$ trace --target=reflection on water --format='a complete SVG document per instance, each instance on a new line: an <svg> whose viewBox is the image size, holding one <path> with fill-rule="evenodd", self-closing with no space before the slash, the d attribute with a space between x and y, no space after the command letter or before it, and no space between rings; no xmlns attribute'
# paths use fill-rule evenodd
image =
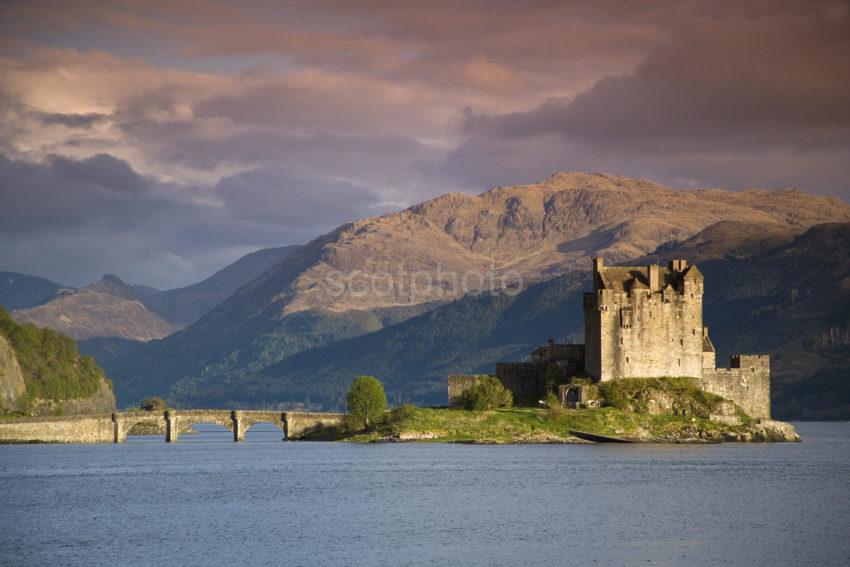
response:
<svg viewBox="0 0 850 567"><path fill-rule="evenodd" d="M179 437L179 443L234 443L233 433L221 425L206 423L199 423L192 426L195 433L181 433ZM255 443L280 442L283 438L282 430L276 424L260 422L251 426L246 433L245 442ZM164 443L164 435L129 435L126 443Z"/></svg>
<svg viewBox="0 0 850 567"><path fill-rule="evenodd" d="M182 435L178 444L165 444L161 436L131 437L125 445L54 445L0 446L0 565L226 564L433 564L478 565L647 564L716 565L721 564L850 565L850 424L798 424L805 441L801 444L681 446L620 445L566 446L551 445L483 446L428 444L361 445L281 442L281 430L270 424L257 424L248 431L245 444L232 442L232 433L218 426L202 424L197 435Z"/></svg>

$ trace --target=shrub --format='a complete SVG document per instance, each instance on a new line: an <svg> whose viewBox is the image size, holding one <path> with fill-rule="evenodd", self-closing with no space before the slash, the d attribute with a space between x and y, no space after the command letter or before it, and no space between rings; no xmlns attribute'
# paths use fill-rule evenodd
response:
<svg viewBox="0 0 850 567"><path fill-rule="evenodd" d="M159 397L154 396L154 397L147 398L141 401L139 405L141 410L153 412L154 411L164 411L168 409L166 401Z"/></svg>
<svg viewBox="0 0 850 567"><path fill-rule="evenodd" d="M364 428L370 428L381 417L387 406L387 398L381 382L372 376L360 375L354 379L347 395L347 407L353 419Z"/></svg>
<svg viewBox="0 0 850 567"><path fill-rule="evenodd" d="M547 410L547 418L551 420L557 420L564 417L567 411L565 407L562 405L558 395L553 392L547 393L545 402Z"/></svg>
<svg viewBox="0 0 850 567"><path fill-rule="evenodd" d="M510 407L514 401L511 392L506 388L502 384L496 377L486 376L479 379L478 383L468 388L460 395L459 399L460 405L469 410L487 410L502 407Z"/></svg>

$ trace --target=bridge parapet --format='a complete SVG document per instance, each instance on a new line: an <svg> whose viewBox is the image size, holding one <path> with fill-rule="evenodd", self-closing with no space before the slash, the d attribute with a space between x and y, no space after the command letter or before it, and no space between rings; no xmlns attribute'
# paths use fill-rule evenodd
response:
<svg viewBox="0 0 850 567"><path fill-rule="evenodd" d="M340 424L346 414L338 413L308 412L285 412L285 429L284 431L286 440L296 440L302 437L306 433L310 432L322 427L336 425Z"/></svg>
<svg viewBox="0 0 850 567"><path fill-rule="evenodd" d="M211 423L223 426L234 433L234 441L243 441L245 434L252 425L262 422L273 423L282 429L284 440L297 440L306 433L321 427L340 424L345 415L340 413L302 412L286 412L266 410L192 410L175 409L162 412L131 411L95 416L44 417L7 419L0 423L0 443L18 442L113 443L125 442L128 434L135 425L142 423L155 425L160 431L164 430L166 441L173 442L178 440L179 433L198 423Z"/></svg>

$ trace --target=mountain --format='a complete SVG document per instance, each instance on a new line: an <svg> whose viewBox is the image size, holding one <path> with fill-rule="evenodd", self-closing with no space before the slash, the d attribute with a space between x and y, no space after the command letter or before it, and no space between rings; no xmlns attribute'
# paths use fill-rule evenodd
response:
<svg viewBox="0 0 850 567"><path fill-rule="evenodd" d="M47 302L61 292L74 290L73 289L44 278L17 273L0 271L0 304L8 310L22 309L32 307Z"/></svg>
<svg viewBox="0 0 850 567"><path fill-rule="evenodd" d="M31 323L41 327L49 327L81 340L97 337L116 337L137 341L146 341L167 336L179 328L151 311L137 297L134 289L113 275L105 275L103 279L79 290L63 294L44 304L26 309L13 311L13 317L20 322Z"/></svg>
<svg viewBox="0 0 850 567"><path fill-rule="evenodd" d="M16 413L45 415L56 414L107 413L115 410L115 400L111 384L90 356L80 357L74 340L50 328L40 329L32 325L18 325L6 310L0 307L0 413Z"/></svg>
<svg viewBox="0 0 850 567"><path fill-rule="evenodd" d="M472 291L499 292L509 296L524 288L588 266L590 256L602 255L612 263L643 255L663 245L672 246L719 222L754 223L774 231L779 239L822 222L850 220L850 207L839 200L811 195L798 190L769 191L676 190L645 180L597 174L562 173L534 185L497 188L477 196L449 194L399 212L349 224L302 246L184 330L115 357L106 366L120 384L119 393L129 401L154 393L167 393L174 387L174 396L188 403L207 404L225 400L243 403L288 401L294 398L279 389L243 395L245 383L266 370L311 349L321 349L328 361L335 361L337 342L376 332L440 307ZM219 392L207 399L205 392Z"/></svg>
<svg viewBox="0 0 850 567"><path fill-rule="evenodd" d="M668 250L672 257L686 257L684 252L705 248L705 242L712 242L712 255L725 248L734 252L713 258L695 256L706 282L704 316L718 350L718 365L728 364L729 354L766 352L772 355L773 413L780 418L850 419L850 223L818 225L795 237L765 234L758 226L747 227L724 224L708 228ZM170 397L182 403L255 404L307 401L327 407L343 407L346 389L352 377L361 373L375 374L385 382L390 398L397 403L412 401L428 404L445 404L445 378L449 373L490 372L497 361L521 360L550 336L565 342L583 342L582 293L591 287L589 272L576 272L534 285L514 297L503 293L468 296L380 330L295 354L257 372L227 380L183 379L171 387ZM635 260L636 265L659 260L656 254ZM743 255L742 248L753 250ZM751 234L749 242L742 234Z"/></svg>
<svg viewBox="0 0 850 567"><path fill-rule="evenodd" d="M486 287L541 281L585 266L590 256L598 254L617 262L649 253L665 242L683 240L720 220L804 228L823 222L850 220L850 207L837 199L815 196L798 190L768 191L677 190L646 180L599 174L560 173L538 184L496 188L477 196L448 194L396 213L351 223L307 244L246 287L236 299L244 316L252 316L268 311L274 318L309 309L323 309L337 313L355 309L389 308L456 298L472 290L481 278Z"/></svg>
<svg viewBox="0 0 850 567"><path fill-rule="evenodd" d="M127 348L126 341L147 341L167 336L195 320L223 300L244 283L251 281L294 250L296 245L260 250L244 256L201 282L181 288L165 291L139 285L128 285L115 275L106 275L100 280L80 290L67 290L38 305L13 311L13 315L17 320L54 328L83 341L82 348L88 352L107 355L107 351Z"/></svg>
<svg viewBox="0 0 850 567"><path fill-rule="evenodd" d="M294 252L297 246L286 246L259 250L246 255L204 280L193 285L161 292L152 288L146 288L142 286L134 286L136 293L151 310L170 322L183 326L192 323L225 299L241 286L253 280L279 261Z"/></svg>

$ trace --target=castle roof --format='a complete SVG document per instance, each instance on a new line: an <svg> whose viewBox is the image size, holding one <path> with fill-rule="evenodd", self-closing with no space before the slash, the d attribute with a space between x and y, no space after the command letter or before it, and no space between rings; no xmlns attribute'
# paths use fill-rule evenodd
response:
<svg viewBox="0 0 850 567"><path fill-rule="evenodd" d="M599 273L603 288L617 292L624 293L636 289L649 289L648 266L630 267L604 267ZM681 281L686 278L701 279L702 275L694 265L688 267L682 272L672 270L668 267L659 267L659 284L661 289L670 286L675 289L679 289Z"/></svg>

